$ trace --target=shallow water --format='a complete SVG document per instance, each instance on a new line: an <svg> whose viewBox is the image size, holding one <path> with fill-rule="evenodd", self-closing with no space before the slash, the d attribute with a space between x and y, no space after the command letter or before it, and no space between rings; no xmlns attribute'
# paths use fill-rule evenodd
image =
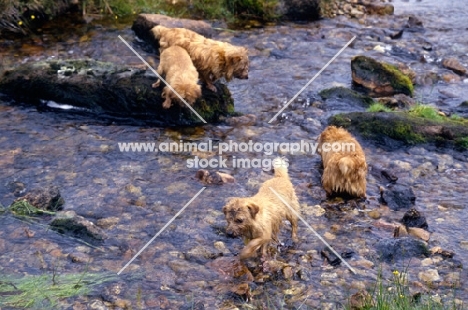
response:
<svg viewBox="0 0 468 310"><path fill-rule="evenodd" d="M88 267L91 272L118 272L203 186L208 187L122 274L119 283L124 289L119 297L130 300L135 308L156 308L167 299L174 309L203 302L208 310L233 304L242 305L241 299L226 292L233 281L217 269L215 257L221 254L230 258L242 248L241 240L227 238L223 231L225 223L221 209L228 197L252 195L271 175L260 168L245 169L229 166L221 170L234 176L236 183L219 186L203 184L195 178L196 169L187 167L187 160L199 156L211 158L216 154L164 152L155 153L119 152L118 142L197 142L220 141L297 142L303 140L314 142L325 126L329 116L342 111L361 111L365 109L338 102L320 102L317 93L322 89L339 85L350 87L350 57L365 53L384 60L396 59L408 65L421 76L435 72L440 75L447 71L437 64L439 57L456 56L464 64L468 59L467 30L462 22L467 16L461 0L443 4L435 1L395 1L396 16L380 18L369 17L365 25L343 18L301 25L288 24L245 31L219 33L216 38L249 47L252 70L248 80L236 80L229 84L238 112L256 114L257 125L230 126L223 124L196 128L172 129L124 125L61 113L43 113L33 108L10 105L5 98L0 106L0 168L0 201L5 207L14 200L13 190L23 183L28 189L49 184L57 184L66 202L65 209L72 210L103 227L109 237L102 245L92 246L57 234L47 228L48 218L41 218L37 224L19 220L8 214L0 214L0 269L3 274L48 274L59 264L61 272L84 272L86 264L74 263L67 254L84 253L93 259ZM272 303L286 302L286 307L299 306L302 302L309 307L324 309L342 305L356 288L372 286L381 268L386 279L394 269L402 270L408 267L413 290L417 291L418 272L436 268L444 281L453 272L460 272L462 286L457 292L457 299L467 302L466 273L443 260L424 267L420 259L388 264L378 263L373 244L381 238L390 238L393 233L366 215L367 211L378 208L386 222L399 221L405 211L390 211L378 203L379 187L387 185L378 176L381 169L388 169L399 177L398 182L412 187L417 197L416 208L424 213L433 234L429 245L454 251L456 260L466 265L468 233L463 229L468 218L467 209L468 160L464 154L432 147L411 147L391 151L359 139L364 147L370 168L366 201L357 208L348 207L338 213L326 204L325 193L320 185L320 157L312 154L285 154L290 162L290 175L302 205L304 218L340 252L349 250L355 253L349 260L359 274L353 275L343 266L334 269L319 256L323 245L301 222L299 229L300 243L292 248L284 248L278 259L308 275L285 280L281 273L251 287L255 306L267 296ZM24 41L4 41L0 47L3 66L49 58L60 59L90 57L101 60L141 66L140 61L119 41L117 35L133 42L134 36L128 26L102 27L95 24L76 24L60 32L44 29L44 34ZM451 113L466 97L466 82L438 82L417 87L415 98ZM279 122L267 123L283 105L293 97L355 34L358 38L283 112ZM403 27L410 13L418 16L425 28L425 33L407 32L398 40L387 39L385 33ZM271 159L276 157L238 151L226 153L227 164L234 158ZM100 298L98 293L63 302L63 308L89 304ZM428 291L450 301L453 288L442 281ZM413 52L394 55L371 51L378 44ZM151 64L158 62L152 53L139 50ZM328 211L325 216L312 212L318 203ZM420 46L429 41L434 49L427 53ZM426 55L435 62L421 62L420 57ZM288 245L288 233L285 229L281 237ZM25 228L36 233L28 238Z"/></svg>

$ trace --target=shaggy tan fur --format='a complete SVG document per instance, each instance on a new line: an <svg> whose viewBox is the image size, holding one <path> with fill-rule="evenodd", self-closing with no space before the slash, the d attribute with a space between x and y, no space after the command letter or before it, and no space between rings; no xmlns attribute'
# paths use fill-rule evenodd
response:
<svg viewBox="0 0 468 310"><path fill-rule="evenodd" d="M155 26L151 31L154 37L159 41L160 47L160 51L164 51L165 49L175 45L180 46L187 50L193 62L199 73L202 80L210 90L216 92L216 87L212 84L223 77L229 82L233 78L248 79L249 61L246 48L232 45L228 43L208 39L200 35L193 31L183 28L168 28L161 26Z"/></svg>
<svg viewBox="0 0 468 310"><path fill-rule="evenodd" d="M198 73L189 56L186 50L178 46L173 46L166 49L160 54L160 63L157 70L158 74L164 77L170 86L183 98L191 105L201 96L201 86L197 84L198 80ZM181 102L179 98L169 87L165 86L162 92L162 97L166 99L163 104L163 108L169 108L173 99L180 103L181 106L185 106L183 102ZM159 87L160 83L159 79L151 86L155 87Z"/></svg>
<svg viewBox="0 0 468 310"><path fill-rule="evenodd" d="M349 132L344 129L333 126L328 126L321 134L319 138L319 150L321 150L322 161L324 168L322 179L322 183L325 190L329 196L333 194L347 194L354 197L366 197L366 184L367 166L364 152L358 142ZM332 150L333 143L340 145L341 151L335 151ZM324 143L326 143L325 148L330 150L325 152L324 147ZM354 146L354 150L345 145Z"/></svg>
<svg viewBox="0 0 468 310"><path fill-rule="evenodd" d="M297 217L270 189L271 186L293 209L299 212L299 203L292 184L288 176L287 165L282 159L276 159L275 174L274 178L267 181L261 186L258 193L254 197L240 198L232 198L223 208L227 224L226 230L229 235L238 236L242 236L246 245L239 255L242 260L255 255L258 248L262 248L263 257L267 255L267 248L270 242L274 241L278 242L278 234L285 218L290 222L292 230L292 239L297 243Z"/></svg>

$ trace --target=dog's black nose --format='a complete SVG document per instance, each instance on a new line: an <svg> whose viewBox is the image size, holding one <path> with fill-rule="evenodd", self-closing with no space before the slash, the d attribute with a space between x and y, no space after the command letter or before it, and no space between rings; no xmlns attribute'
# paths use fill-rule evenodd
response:
<svg viewBox="0 0 468 310"><path fill-rule="evenodd" d="M235 238L235 236L232 232L228 231L226 231L226 233L227 237L231 238Z"/></svg>

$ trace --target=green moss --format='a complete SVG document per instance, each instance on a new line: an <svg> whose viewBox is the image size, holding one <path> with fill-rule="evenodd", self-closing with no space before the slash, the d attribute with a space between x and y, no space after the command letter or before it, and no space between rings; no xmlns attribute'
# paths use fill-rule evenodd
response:
<svg viewBox="0 0 468 310"><path fill-rule="evenodd" d="M455 139L455 145L460 148L464 150L467 150L468 148L468 136L466 137L462 137Z"/></svg>
<svg viewBox="0 0 468 310"><path fill-rule="evenodd" d="M374 103L365 111L370 112L390 112L393 110L380 103Z"/></svg>
<svg viewBox="0 0 468 310"><path fill-rule="evenodd" d="M386 137L412 145L422 143L435 143L441 146L456 147L460 149L466 149L468 146L468 121L464 119L460 120L453 120L450 118L439 115L435 119L422 116L416 113L402 112L352 112L354 113L339 114L331 117L329 121L331 125L341 126L350 130L358 132L363 136L371 140L386 142ZM427 110L423 109L422 115L427 116ZM421 112L421 109L416 110Z"/></svg>
<svg viewBox="0 0 468 310"><path fill-rule="evenodd" d="M381 63L383 67L387 72L391 73L393 77L390 81L391 84L397 93L403 93L408 95L413 96L414 91L414 87L412 82L410 78L399 70L396 66L386 63Z"/></svg>
<svg viewBox="0 0 468 310"><path fill-rule="evenodd" d="M278 0L225 0L226 6L228 10L238 18L245 19L255 19L265 21L269 21L277 19L279 17L276 13L276 9L278 5Z"/></svg>

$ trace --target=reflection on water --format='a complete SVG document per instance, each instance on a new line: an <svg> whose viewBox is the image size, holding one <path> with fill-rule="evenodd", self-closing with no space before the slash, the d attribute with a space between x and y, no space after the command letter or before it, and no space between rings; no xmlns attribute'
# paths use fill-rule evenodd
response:
<svg viewBox="0 0 468 310"><path fill-rule="evenodd" d="M291 142L305 140L313 142L324 127L327 117L344 109L362 112L363 108L329 104L325 107L316 101L318 90L337 85L350 86L350 57L365 52L384 60L395 58L371 51L376 44L390 44L422 54L421 40L429 41L434 49L429 55L435 59L454 54L466 61L468 36L459 34L466 11L461 11L463 1L438 2L432 1L394 1L397 16L366 21L374 28L367 28L355 22L339 18L305 25L283 25L244 32L235 37L229 32L221 32L218 38L249 47L251 59L251 73L248 80L229 83L238 112L257 114L257 124L252 126L209 125L202 128L174 129L122 125L65 114L41 113L32 108L9 105L4 99L0 107L0 168L0 202L6 206L14 199L14 188L21 182L28 188L57 184L66 202L65 209L73 210L104 228L109 237L102 246L95 248L56 234L43 226L20 221L7 214L0 215L0 271L5 274L48 273L59 261L63 272L82 272L85 267L66 258L69 253L83 252L94 258L89 268L93 271L118 271L170 219L205 185L195 179L196 169L186 168L187 159L215 154L119 152L118 142L229 141ZM356 254L351 260L361 272L355 277L343 267L333 269L322 262L319 251L324 246L301 224L299 244L291 251L280 254L280 259L311 272L307 277L296 276L288 282L271 280L253 287L270 296L289 294L288 300L296 299L300 304L308 295L311 306L345 301L354 285L372 286L380 265L370 267L362 263L366 260L375 261L373 245L379 238L392 236L392 232L375 227L375 221L365 215L366 210L378 208L379 186L386 185L377 177L379 169L389 169L399 177L399 182L413 187L417 198L415 206L426 215L432 235L431 247L437 245L455 252L457 260L466 264L468 234L462 229L468 218L466 210L467 159L460 154L415 147L390 152L376 147L361 139L370 168L365 210L344 212L337 217L314 216L312 205L323 204L325 196L320 184L320 158L314 154L290 155L290 174L307 220L322 235L328 232L334 246L341 251L352 249ZM139 290L143 292L143 301L148 308L164 299L179 306L198 300L220 307L231 297L220 292L224 279L210 261L222 253L230 258L243 247L240 240L226 238L223 232L225 223L221 209L228 197L253 195L261 183L272 176L260 170L227 167L226 171L235 177L236 183L208 187L129 267L121 277L126 283L124 297L135 302ZM60 35L45 30L43 35L27 40L2 42L0 52L4 66L37 59L90 57L101 60L139 65L139 60L123 46L117 35L133 41L133 33L127 28L100 27L95 24L77 24ZM418 88L416 97L448 111L467 98L463 81L451 84L440 82ZM359 37L284 113L281 122L271 125L266 122L355 34ZM409 13L417 14L427 30L422 34L406 32L400 41L384 39L386 30L403 25ZM435 63L423 63L418 59L395 57L421 74L440 69ZM229 162L234 158L274 158L256 153L233 152L225 155ZM386 222L398 221L404 213L379 208ZM412 278L417 279L419 272L428 269L417 259L411 262ZM157 60L151 53L139 50L146 58L156 64ZM467 301L466 288L462 287L458 297ZM452 288L440 285L440 294L446 294ZM24 233L25 227L36 232L33 238ZM444 278L449 272L441 267L440 274ZM42 263L33 253L42 252ZM43 218L38 222L45 225L49 219ZM396 262L392 268L405 268ZM130 274L138 274L137 278L129 279ZM286 231L281 239L288 240Z"/></svg>

